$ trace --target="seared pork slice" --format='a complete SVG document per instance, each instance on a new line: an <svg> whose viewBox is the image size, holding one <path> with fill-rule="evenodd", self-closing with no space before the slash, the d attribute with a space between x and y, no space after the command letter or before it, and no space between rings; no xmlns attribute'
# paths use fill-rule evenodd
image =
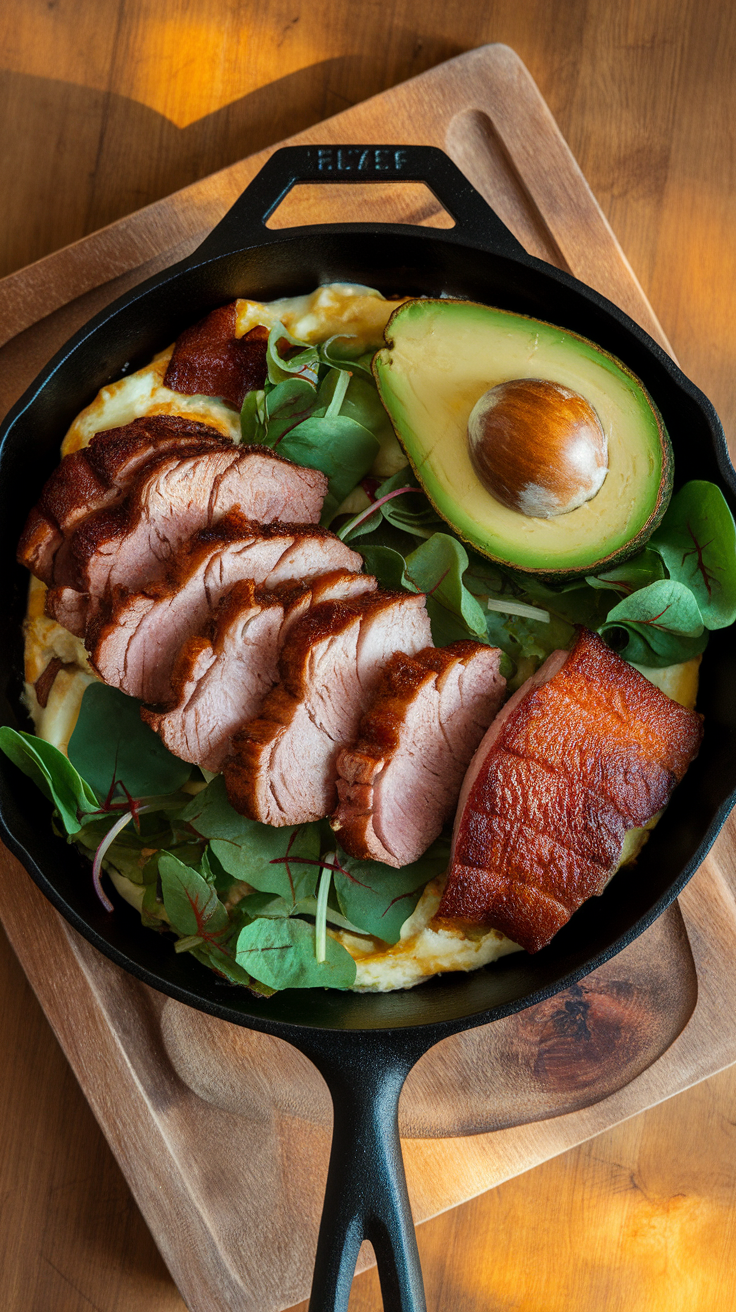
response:
<svg viewBox="0 0 736 1312"><path fill-rule="evenodd" d="M285 584L271 592L248 580L236 584L219 602L216 613L204 632L185 642L177 657L171 679L176 702L166 709L142 708L141 715L175 755L218 773L229 749L231 737L240 726L257 715L266 695L277 680L279 653L292 625L314 605L324 600L353 598L376 589L374 577L340 570L305 583Z"/></svg>
<svg viewBox="0 0 736 1312"><path fill-rule="evenodd" d="M47 480L38 503L30 513L18 547L18 560L49 586L69 582L68 543L75 529L91 514L112 507L125 496L134 480L148 462L173 450L183 453L192 446L231 449L231 442L206 425L175 416L158 415L136 419L126 426L97 433L87 447L65 457Z"/></svg>
<svg viewBox="0 0 736 1312"><path fill-rule="evenodd" d="M357 744L340 752L337 760L339 804L331 823L346 851L357 858L377 860L398 868L417 860L438 835L453 813L468 764L499 707L506 685L499 671L501 651L472 641L458 641L443 649L429 648L412 658L399 651L389 661L381 677L373 706L360 722Z"/></svg>
<svg viewBox="0 0 736 1312"><path fill-rule="evenodd" d="M178 336L164 379L164 386L172 390L191 395L198 394L221 397L239 410L247 392L262 388L267 375L266 360L268 329L258 326L241 338L236 338L236 302L212 310L206 318Z"/></svg>
<svg viewBox="0 0 736 1312"><path fill-rule="evenodd" d="M125 500L118 506L87 517L72 536L71 547L75 576L60 580L97 599L107 591L121 585L131 592L163 576L167 563L195 532L215 524L236 506L248 520L264 523L276 522L305 524L318 522L328 482L322 472L296 465L263 446L238 447L228 443L224 449L195 448L183 454L173 452L146 465Z"/></svg>
<svg viewBox="0 0 736 1312"><path fill-rule="evenodd" d="M201 531L180 551L165 579L138 592L113 596L88 624L85 640L93 664L103 680L147 702L167 704L174 698L171 675L176 656L186 640L198 632L214 612L221 597L239 580L250 579L271 588L285 582L310 579L337 569L359 573L363 559L328 531L314 525L255 524L233 511L214 528Z"/></svg>
<svg viewBox="0 0 736 1312"><path fill-rule="evenodd" d="M702 717L672 701L592 633L582 629L570 655L557 651L500 712L478 749L463 785L453 839L453 855L439 915L490 925L532 952L546 945L584 900L601 892L619 864L626 830L648 823L666 803L700 746Z"/></svg>
<svg viewBox="0 0 736 1312"><path fill-rule="evenodd" d="M291 629L279 663L280 682L267 696L261 714L236 733L223 772L232 806L250 817L277 826L303 823L329 815L336 803L337 757L342 746L354 741L361 716L370 704L386 661L398 648L412 655L432 641L424 595L379 591L355 600L326 602L316 606Z"/></svg>
<svg viewBox="0 0 736 1312"><path fill-rule="evenodd" d="M76 636L84 639L85 635L89 608L89 596L70 587L62 586L50 589L46 595L45 610L47 615Z"/></svg>

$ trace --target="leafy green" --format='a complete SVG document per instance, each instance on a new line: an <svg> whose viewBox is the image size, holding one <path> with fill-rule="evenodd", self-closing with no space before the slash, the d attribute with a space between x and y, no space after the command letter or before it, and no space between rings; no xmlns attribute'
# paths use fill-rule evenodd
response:
<svg viewBox="0 0 736 1312"><path fill-rule="evenodd" d="M588 586L597 589L606 589L618 591L626 595L665 577L665 569L661 558L656 552L647 548L636 556L620 565L601 573L597 576L588 576L585 581Z"/></svg>
<svg viewBox="0 0 736 1312"><path fill-rule="evenodd" d="M371 366L371 362L374 352L369 352L361 355L359 349L357 355L350 343L355 341L354 335L348 334L336 334L318 346L319 360L335 369L340 369L348 371L352 374L358 372L370 380L374 387ZM343 342L342 347L335 344L339 342Z"/></svg>
<svg viewBox="0 0 736 1312"><path fill-rule="evenodd" d="M229 920L227 911L213 886L194 868L185 864L172 854L163 852L158 863L158 872L162 889L164 906L172 927L180 934L200 936L204 938L215 938L228 928Z"/></svg>
<svg viewBox="0 0 736 1312"><path fill-rule="evenodd" d="M403 494L393 496L377 509L374 516L370 517L348 536L349 540L375 528L380 518L416 538L427 538L437 529L446 527L443 520L437 514L422 489L413 471L408 465L384 480L376 489L374 498L378 501L404 489Z"/></svg>
<svg viewBox="0 0 736 1312"><path fill-rule="evenodd" d="M361 424L345 415L340 414L335 417L309 417L291 430L280 442L277 452L296 463L320 470L328 476L329 488L323 509L322 521L325 526L329 523L345 498L368 472L379 450L379 444L375 436Z"/></svg>
<svg viewBox="0 0 736 1312"><path fill-rule="evenodd" d="M267 428L266 394L265 390L254 390L246 394L241 411L240 421L242 441L246 443L260 444L264 442Z"/></svg>
<svg viewBox="0 0 736 1312"><path fill-rule="evenodd" d="M435 533L406 558L405 579L415 591L427 593L427 609L431 620L433 640L440 647L457 638L470 636L485 641L487 633L486 614L478 601L464 584L463 575L468 566L467 552L459 541L445 533Z"/></svg>
<svg viewBox="0 0 736 1312"><path fill-rule="evenodd" d="M436 841L418 861L398 869L392 868L378 862L357 860L340 852L337 859L341 869L335 872L334 880L339 906L344 915L364 932L375 936L389 943L398 942L403 923L412 914L427 882L445 870L449 860L449 845L441 839Z"/></svg>
<svg viewBox="0 0 736 1312"><path fill-rule="evenodd" d="M375 576L380 586L392 590L399 590L404 587L410 590L416 590L408 587L405 575L405 559L401 553L389 547L379 545L367 544L362 546L360 550L364 560L366 572Z"/></svg>
<svg viewBox="0 0 736 1312"><path fill-rule="evenodd" d="M156 733L141 720L139 701L108 685L94 682L85 689L78 718L68 746L69 761L102 798L106 797L116 782L121 783L133 799L176 792L190 777L192 766L170 753Z"/></svg>
<svg viewBox="0 0 736 1312"><path fill-rule="evenodd" d="M631 594L611 609L600 631L619 654L636 663L659 667L687 660L704 650L707 640L701 613L693 593L683 584L671 579L663 579Z"/></svg>
<svg viewBox="0 0 736 1312"><path fill-rule="evenodd" d="M260 440L273 448L279 447L286 434L314 412L318 399L317 389L313 383L306 379L297 377L290 377L274 387L265 397L266 419L266 431ZM279 449L279 454L288 455L285 450Z"/></svg>
<svg viewBox="0 0 736 1312"><path fill-rule="evenodd" d="M673 498L661 524L650 540L649 547L661 556L671 579L688 588L698 604L704 625L710 630L730 626L736 619L736 528L733 517L720 489L713 483L695 480L685 484Z"/></svg>
<svg viewBox="0 0 736 1312"><path fill-rule="evenodd" d="M268 380L274 386L293 376L298 375L316 384L320 361L318 348L304 343L293 337L281 323L276 323L270 331L267 348L267 358ZM279 347L284 341L294 349L286 357L280 352Z"/></svg>
<svg viewBox="0 0 736 1312"><path fill-rule="evenodd" d="M181 817L201 836L210 839L210 850L225 872L260 891L286 898L292 905L301 898L312 895L315 889L319 864L320 842L319 826L315 824L277 828L251 820L237 813L230 805L222 776L218 776L181 812Z"/></svg>
<svg viewBox="0 0 736 1312"><path fill-rule="evenodd" d="M324 962L317 962L315 955L315 937L313 927L301 920L290 918L273 919L260 917L244 927L238 935L235 952L236 962L256 979L275 989L290 988L330 987L341 989L349 988L355 982L356 968L354 960L343 946L328 934L326 942L326 957Z"/></svg>
<svg viewBox="0 0 736 1312"><path fill-rule="evenodd" d="M100 805L94 792L63 753L42 738L2 726L0 730L0 748L17 767L33 781L47 799L53 802L60 820L67 834L75 836Z"/></svg>

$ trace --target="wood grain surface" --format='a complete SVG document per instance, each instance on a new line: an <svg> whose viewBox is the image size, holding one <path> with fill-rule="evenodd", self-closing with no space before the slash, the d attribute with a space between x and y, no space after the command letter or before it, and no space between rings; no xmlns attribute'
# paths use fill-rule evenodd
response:
<svg viewBox="0 0 736 1312"><path fill-rule="evenodd" d="M731 434L736 429L733 219L736 165L730 128L736 107L732 77L736 24L729 9L718 4L656 3L463 4L385 5L172 3L163 10L139 3L64 4L7 0L0 23L5 104L2 169L6 271L332 112L483 41L507 40L531 69L633 264L686 371L713 397ZM732 1070L419 1229L430 1308L587 1312L594 1309L733 1309L736 1081ZM1 1170L0 1294L3 1308L46 1312L87 1308L156 1311L183 1306L13 956L0 956L0 1023L6 1056L0 1081L4 1149ZM350 1308L367 1312L381 1305L371 1273L358 1278Z"/></svg>

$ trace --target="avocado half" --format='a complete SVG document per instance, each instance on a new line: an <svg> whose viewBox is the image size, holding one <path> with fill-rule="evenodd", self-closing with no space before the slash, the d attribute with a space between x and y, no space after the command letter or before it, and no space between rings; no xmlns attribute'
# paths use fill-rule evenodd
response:
<svg viewBox="0 0 736 1312"><path fill-rule="evenodd" d="M386 346L374 356L373 371L381 399L407 456L433 506L461 539L492 560L517 569L563 579L607 569L640 551L664 515L672 492L673 452L661 415L640 380L621 362L590 341L574 333L530 317L467 301L420 299L403 302L386 325ZM467 438L467 420L478 399L492 386L523 377L553 381L582 395L596 411L608 442L609 472L594 498L568 513L545 519L531 517L501 504L484 488L471 463Z"/></svg>

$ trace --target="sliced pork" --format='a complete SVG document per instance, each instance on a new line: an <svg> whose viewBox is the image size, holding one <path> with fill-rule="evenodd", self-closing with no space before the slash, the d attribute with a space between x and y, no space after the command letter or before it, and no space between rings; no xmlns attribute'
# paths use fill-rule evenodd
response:
<svg viewBox="0 0 736 1312"><path fill-rule="evenodd" d="M221 397L239 410L247 392L263 387L267 374L266 360L268 329L258 326L241 338L236 338L236 307L234 303L216 308L204 319L178 336L164 379L164 386L180 393Z"/></svg>
<svg viewBox="0 0 736 1312"><path fill-rule="evenodd" d="M215 524L236 506L251 521L309 524L318 522L328 480L320 471L305 468L283 459L264 446L238 447L228 443L224 450L193 449L183 454L172 452L148 464L139 475L125 500L118 506L87 517L73 535L70 546L75 575L60 580L97 599L118 585L133 591L162 576L169 561L195 532Z"/></svg>
<svg viewBox="0 0 736 1312"><path fill-rule="evenodd" d="M345 850L354 857L377 860L398 868L417 860L439 834L454 812L467 766L500 705L506 683L500 672L501 650L471 641L459 641L443 649L429 648L411 657L399 651L390 659L382 675L372 707L361 721L356 744L341 751L337 759L339 803L331 824Z"/></svg>
<svg viewBox="0 0 736 1312"><path fill-rule="evenodd" d="M255 524L233 511L214 528L201 531L180 551L163 581L151 584L137 593L119 593L88 623L85 639L92 662L103 680L147 702L166 704L175 698L170 676L179 650L214 614L221 597L237 582L248 579L272 588L282 583L311 579L338 569L359 573L363 559L330 532L315 525Z"/></svg>
<svg viewBox="0 0 736 1312"><path fill-rule="evenodd" d="M438 915L490 925L532 952L545 946L585 899L601 892L619 863L626 830L646 824L665 804L700 747L703 717L671 700L592 633L582 630L571 653L556 652L500 712L481 744L464 781L453 838L453 856Z"/></svg>
<svg viewBox="0 0 736 1312"><path fill-rule="evenodd" d="M65 457L47 480L38 503L30 513L18 546L18 560L47 585L68 582L68 543L77 527L90 515L113 506L125 496L134 480L146 464L172 450L182 453L193 446L232 450L231 442L206 425L175 416L156 415L137 419L122 427L103 431L94 436L87 447Z"/></svg>
<svg viewBox="0 0 736 1312"><path fill-rule="evenodd" d="M432 642L423 595L379 591L356 600L325 602L316 606L292 628L279 664L280 682L267 696L260 716L243 727L233 738L232 752L225 762L223 772L232 806L252 818L277 826L303 823L329 815L337 800L337 757L342 747L355 740L360 719L371 703L385 663L397 649L413 655Z"/></svg>
<svg viewBox="0 0 736 1312"><path fill-rule="evenodd" d="M219 602L216 613L204 632L183 643L170 677L176 702L166 709L142 708L142 718L152 726L173 754L218 773L228 752L231 737L240 726L257 715L268 692L277 680L279 654L291 628L313 605L325 600L353 598L376 589L376 580L371 576L339 570L306 583L286 584L272 592L248 580L236 584Z"/></svg>

